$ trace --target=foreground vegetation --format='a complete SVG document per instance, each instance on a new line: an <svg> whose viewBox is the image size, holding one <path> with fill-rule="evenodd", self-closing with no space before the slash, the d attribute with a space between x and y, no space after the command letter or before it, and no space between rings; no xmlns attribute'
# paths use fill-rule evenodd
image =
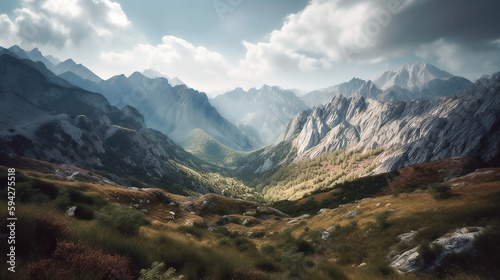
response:
<svg viewBox="0 0 500 280"><path fill-rule="evenodd" d="M16 272L14 276L7 271L6 254L1 255L0 279L180 279L181 274L185 279L417 279L492 279L500 273L500 190L496 173L485 179L465 179L450 184L436 183L410 187L390 195L376 196L387 184L387 176L362 178L344 183L294 202L282 203L282 210L293 216L305 213L313 214L290 224L291 219L276 217L247 225L235 222L223 225L215 223L225 212L229 213L234 206L218 207L212 212L199 212L203 222L187 224L188 217L182 217L179 211L175 219L167 218L169 205L185 203L189 198L159 196L149 203L144 202L140 210L128 202L137 192L119 187L82 182L57 181L37 172L16 173L16 215L19 221L16 230ZM476 254L453 256L445 268L432 275L401 275L390 268L388 255L400 253L417 246L431 258L433 253L426 246L433 240L460 227L475 227L487 229L475 242ZM412 231L418 231L414 240L408 243L399 242L398 235ZM1 195L2 205L6 204L6 188L2 182ZM66 215L68 208L77 206L73 218ZM7 244L1 242L0 250L5 253ZM2 169L0 178L4 183L6 171ZM329 209L317 214L319 207ZM1 220L6 220L6 214L3 210ZM328 232L328 238L324 238L324 232ZM321 196L333 192L332 196Z"/></svg>

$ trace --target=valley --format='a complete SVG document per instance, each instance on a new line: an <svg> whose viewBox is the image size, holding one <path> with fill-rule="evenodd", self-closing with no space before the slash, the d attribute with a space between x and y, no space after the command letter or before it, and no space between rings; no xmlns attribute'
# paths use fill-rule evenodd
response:
<svg viewBox="0 0 500 280"><path fill-rule="evenodd" d="M28 52L16 46L0 50L0 168L2 205L8 205L7 169L16 169L16 208L20 222L16 229L18 260L16 279L157 279L215 279L491 279L498 275L500 223L500 72L482 77L473 83L426 63L407 64L379 75L371 81L354 78L348 82L296 96L293 91L267 85L246 90L239 88L213 98L174 79L175 84L153 70L101 79L86 67L69 59L62 62L35 49ZM3 253L1 279L14 279L7 271ZM454 237L465 245L453 248ZM1 252L9 248L1 241Z"/></svg>

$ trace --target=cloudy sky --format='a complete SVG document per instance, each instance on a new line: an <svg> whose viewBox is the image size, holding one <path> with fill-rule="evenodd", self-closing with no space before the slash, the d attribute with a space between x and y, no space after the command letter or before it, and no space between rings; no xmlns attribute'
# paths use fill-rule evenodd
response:
<svg viewBox="0 0 500 280"><path fill-rule="evenodd" d="M500 71L500 1L493 0L247 0L9 0L0 2L0 45L6 48L16 44L27 50L37 47L46 55L50 54L62 60L69 58L83 64L105 79L123 73L127 75L150 68L161 72L170 77L178 77L193 88L212 94L239 86L244 88L259 87L265 84L309 90L330 86L356 77L367 79L378 73L408 62L426 61L454 74L474 80L482 75Z"/></svg>

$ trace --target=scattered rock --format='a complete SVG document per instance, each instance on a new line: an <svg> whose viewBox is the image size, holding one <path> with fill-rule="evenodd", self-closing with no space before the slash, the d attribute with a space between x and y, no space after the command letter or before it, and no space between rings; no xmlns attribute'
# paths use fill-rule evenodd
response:
<svg viewBox="0 0 500 280"><path fill-rule="evenodd" d="M250 224L250 220L249 219L245 219L242 223L243 226L249 226Z"/></svg>
<svg viewBox="0 0 500 280"><path fill-rule="evenodd" d="M254 216L254 218L257 214L257 212L255 211L248 211L246 212L242 215L247 216Z"/></svg>
<svg viewBox="0 0 500 280"><path fill-rule="evenodd" d="M413 241L416 237L417 236L417 232L416 231L412 231L408 233L405 233L398 235L398 239L399 238L401 242L405 243L409 243Z"/></svg>
<svg viewBox="0 0 500 280"><path fill-rule="evenodd" d="M377 202L376 207L379 207L381 204L382 203L378 203Z"/></svg>
<svg viewBox="0 0 500 280"><path fill-rule="evenodd" d="M362 262L359 266L358 264L358 268L366 267L367 265L367 264L363 262L363 264Z"/></svg>
<svg viewBox="0 0 500 280"><path fill-rule="evenodd" d="M326 241L326 240L330 239L330 233L327 231L322 231L321 234L321 238Z"/></svg>
<svg viewBox="0 0 500 280"><path fill-rule="evenodd" d="M66 215L70 217L74 217L76 209L77 209L77 206L73 206L71 207L67 210Z"/></svg>
<svg viewBox="0 0 500 280"><path fill-rule="evenodd" d="M387 203L385 206L387 207L391 205L391 203Z"/></svg>
<svg viewBox="0 0 500 280"><path fill-rule="evenodd" d="M326 230L331 234L337 230L337 226L333 226L329 228Z"/></svg>
<svg viewBox="0 0 500 280"><path fill-rule="evenodd" d="M330 211L331 210L327 208L323 208L319 210L318 214L325 213Z"/></svg>
<svg viewBox="0 0 500 280"><path fill-rule="evenodd" d="M351 218L359 214L360 212L356 210L354 210L352 211L347 213L341 216L342 218L346 219Z"/></svg>
<svg viewBox="0 0 500 280"><path fill-rule="evenodd" d="M295 223L304 219L306 219L310 218L310 215L309 214L306 214L302 215L291 220L287 222L287 224L291 224Z"/></svg>

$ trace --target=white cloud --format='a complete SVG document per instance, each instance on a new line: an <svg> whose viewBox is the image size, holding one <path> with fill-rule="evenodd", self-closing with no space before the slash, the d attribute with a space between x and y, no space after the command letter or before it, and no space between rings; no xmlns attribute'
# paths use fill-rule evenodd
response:
<svg viewBox="0 0 500 280"><path fill-rule="evenodd" d="M178 77L192 87L199 89L209 90L216 89L228 83L226 74L231 67L225 57L218 53L201 46L195 46L185 40L172 36L163 36L162 43L155 46L148 44L139 44L129 50L122 52L103 52L100 57L105 63L114 69L119 68L121 71L129 74L135 71L140 71L151 68L166 74L168 77Z"/></svg>
<svg viewBox="0 0 500 280"><path fill-rule="evenodd" d="M408 0L404 1L393 0L374 1L312 0L306 8L297 14L289 15L281 28L270 33L266 42L252 43L244 42L247 52L245 58L240 61L238 69L233 70L231 74L238 77L263 75L277 71L289 72L294 71L305 72L329 69L333 64L349 62L353 58L363 52L368 53L378 45L379 36L395 14L399 13L412 2ZM380 61L380 57L367 57L365 62Z"/></svg>
<svg viewBox="0 0 500 280"><path fill-rule="evenodd" d="M453 71L458 74L472 77L478 73L487 74L499 71L500 59L500 39L494 40L484 46L473 49L466 46L443 39L440 39L429 44L424 44L419 47L416 52L417 56L423 59L428 59L435 60L444 67Z"/></svg>
<svg viewBox="0 0 500 280"><path fill-rule="evenodd" d="M112 42L115 38L125 37L131 24L119 4L108 0L22 0L22 8L15 10L11 19L5 14L0 15L0 23L5 34L0 40L0 44L7 47L13 44L17 44L24 48L39 47L46 50L61 50L71 48L88 47L95 43L100 45Z"/></svg>

